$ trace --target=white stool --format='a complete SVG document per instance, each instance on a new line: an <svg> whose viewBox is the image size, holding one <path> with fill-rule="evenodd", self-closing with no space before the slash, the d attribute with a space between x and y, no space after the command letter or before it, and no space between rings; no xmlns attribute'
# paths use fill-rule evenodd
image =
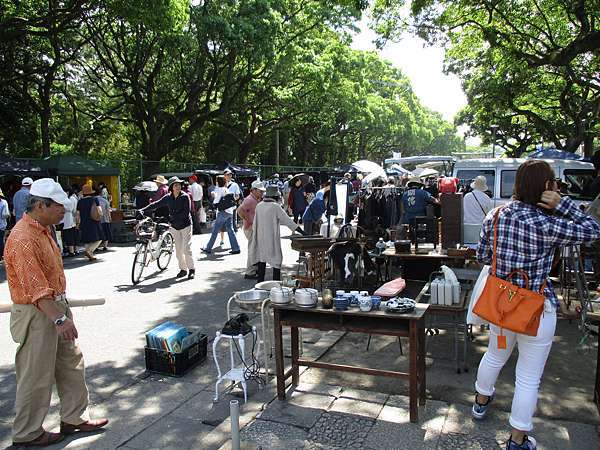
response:
<svg viewBox="0 0 600 450"><path fill-rule="evenodd" d="M213 356L217 370L218 377L215 386L215 393L214 402L218 401L219 394L218 387L221 382L225 380L231 380L233 384L240 383L244 393L244 401L247 402L247 384L244 375L245 369L245 336L251 336L258 342L256 327L252 326L252 332L245 335L240 334L235 336L227 335L217 332L213 345ZM222 339L226 339L229 341L230 363L231 369L223 375L217 357L217 344ZM236 364L233 347L237 344L241 354L241 360L238 366Z"/></svg>
<svg viewBox="0 0 600 450"><path fill-rule="evenodd" d="M256 305L260 304L261 330L262 339L258 342L258 346L262 346L263 358L264 358L263 362L267 379L268 380L270 372L269 367L269 360L272 356L272 347L273 325L270 310L268 307L270 303L270 299L268 296L266 299L256 302ZM236 300L236 296L234 295L229 298L227 305L227 320L231 319L233 314L242 312L251 315L252 318L259 312L235 307Z"/></svg>

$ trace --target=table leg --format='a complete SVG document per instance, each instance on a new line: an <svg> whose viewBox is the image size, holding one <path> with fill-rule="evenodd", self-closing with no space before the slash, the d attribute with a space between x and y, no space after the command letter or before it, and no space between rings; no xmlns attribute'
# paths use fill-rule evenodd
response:
<svg viewBox="0 0 600 450"><path fill-rule="evenodd" d="M298 363L299 355L299 331L297 327L291 326L291 344L292 366L292 385L297 386L299 382L299 367Z"/></svg>
<svg viewBox="0 0 600 450"><path fill-rule="evenodd" d="M285 400L285 390L284 367L283 341L282 336L282 326L280 320L280 311L276 308L274 311L274 331L275 349L277 388L277 395L279 400Z"/></svg>
<svg viewBox="0 0 600 450"><path fill-rule="evenodd" d="M423 323L418 329L418 340L419 362L419 396L419 405L425 405L426 401L426 364L425 341L425 328Z"/></svg>
<svg viewBox="0 0 600 450"><path fill-rule="evenodd" d="M410 422L414 423L418 423L418 407L417 403L418 399L418 345L419 347L418 338L418 334L417 321L411 319L410 323L409 342L410 349L409 382L409 400Z"/></svg>

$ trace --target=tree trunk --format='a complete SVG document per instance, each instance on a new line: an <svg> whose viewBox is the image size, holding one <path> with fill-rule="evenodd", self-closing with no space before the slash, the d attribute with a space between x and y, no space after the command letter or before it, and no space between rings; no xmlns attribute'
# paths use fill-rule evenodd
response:
<svg viewBox="0 0 600 450"><path fill-rule="evenodd" d="M593 156L594 152L594 139L592 135L586 133L583 144L583 152L585 157L589 157Z"/></svg>
<svg viewBox="0 0 600 450"><path fill-rule="evenodd" d="M40 101L41 108L39 113L40 121L40 128L42 144L42 158L49 157L51 153L50 148L50 121L51 117L50 96L50 88L51 82L46 81L39 89Z"/></svg>

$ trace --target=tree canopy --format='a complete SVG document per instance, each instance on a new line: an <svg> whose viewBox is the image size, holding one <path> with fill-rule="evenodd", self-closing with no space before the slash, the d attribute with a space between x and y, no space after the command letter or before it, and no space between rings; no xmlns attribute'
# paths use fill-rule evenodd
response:
<svg viewBox="0 0 600 450"><path fill-rule="evenodd" d="M531 144L542 141L554 143L557 148L573 151L583 144L586 155L592 153L594 140L600 136L600 64L598 56L600 47L600 31L596 28L600 17L600 2L596 0L531 0L509 1L481 0L416 0L411 3L410 17L404 13L405 2L401 0L376 0L373 11L375 26L380 36L380 46L390 39L398 39L408 30L418 34L428 41L446 45L446 70L460 77L468 99L468 106L459 114L458 122L470 125L472 132L481 136L489 142L491 138L491 125L498 125L498 137L510 154L518 156Z"/></svg>
<svg viewBox="0 0 600 450"><path fill-rule="evenodd" d="M352 50L350 32L368 2L362 0L327 2L312 0L228 0L191 2L183 0L132 2L121 0L81 1L32 0L16 2L0 0L0 151L30 157L64 153L99 158L215 162L225 160L273 164L276 131L282 144L281 163L309 165L333 165L362 157L381 160L395 150L410 154L447 153L465 148L454 126L423 106L413 92L408 79L399 70L373 52Z"/></svg>

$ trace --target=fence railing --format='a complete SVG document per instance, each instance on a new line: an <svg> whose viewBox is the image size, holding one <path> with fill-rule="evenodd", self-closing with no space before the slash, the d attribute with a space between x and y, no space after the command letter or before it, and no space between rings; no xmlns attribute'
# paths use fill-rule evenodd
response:
<svg viewBox="0 0 600 450"><path fill-rule="evenodd" d="M195 170L200 170L214 167L210 164L202 163L171 161L126 160L89 160L105 165L111 166L119 169L121 181L121 190L125 191L131 188L140 181L149 179L152 175L177 172L186 173L191 173ZM329 171L333 168L310 166L295 166L287 165L283 166L269 165L260 165L244 164L243 167L257 171L261 179L269 178L276 173L283 174L307 172L312 172ZM41 159L27 158L17 158L35 165Z"/></svg>

